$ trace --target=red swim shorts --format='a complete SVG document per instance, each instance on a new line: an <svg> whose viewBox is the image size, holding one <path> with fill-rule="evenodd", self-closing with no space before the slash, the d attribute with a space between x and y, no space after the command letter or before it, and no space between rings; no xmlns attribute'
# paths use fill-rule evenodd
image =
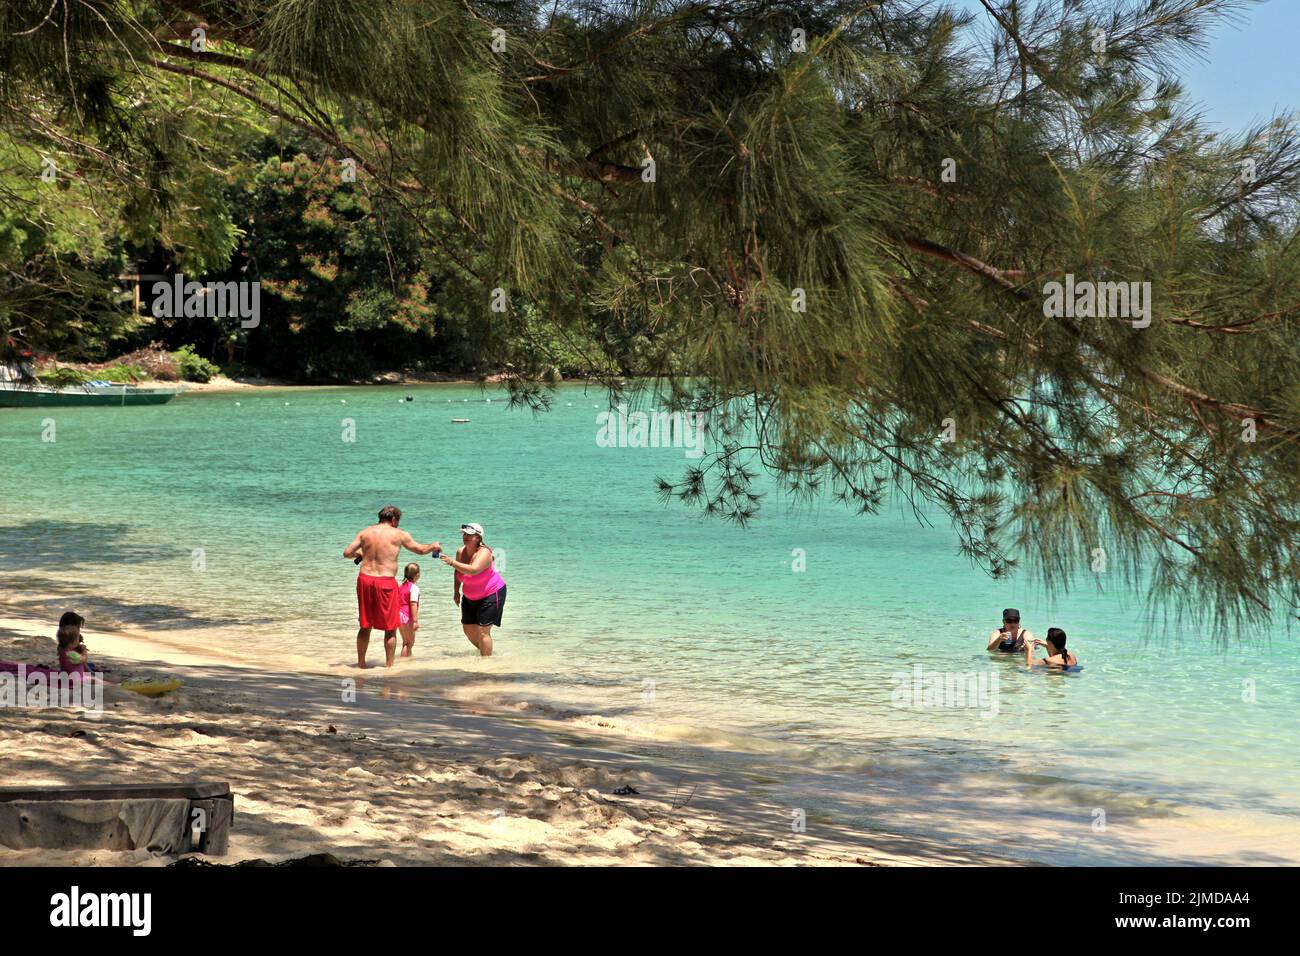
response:
<svg viewBox="0 0 1300 956"><path fill-rule="evenodd" d="M364 628L376 628L386 631L397 630L399 626L400 586L394 577L359 574L357 581L357 592L359 616L359 627Z"/></svg>

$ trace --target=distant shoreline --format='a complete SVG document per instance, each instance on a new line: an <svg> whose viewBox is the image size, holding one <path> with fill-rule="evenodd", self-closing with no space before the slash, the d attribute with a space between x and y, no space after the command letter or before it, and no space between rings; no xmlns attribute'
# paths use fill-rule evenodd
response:
<svg viewBox="0 0 1300 956"><path fill-rule="evenodd" d="M195 382L183 382L186 392L237 392L264 389L349 388L436 384L474 385L479 384L499 384L505 377L503 373L495 373L482 379L449 374L429 374L409 375L395 372L381 375L366 381L323 383L305 383L266 377L248 377L230 378L223 375L214 376L207 383Z"/></svg>
<svg viewBox="0 0 1300 956"><path fill-rule="evenodd" d="M179 354L151 346L102 362L71 362L52 357L22 361L30 363L42 378L54 372L69 372L79 376L78 382L100 380L149 387L178 387L187 392L239 392L262 389L351 388L378 386L407 386L437 384L466 385L496 385L506 380L507 373L499 370L483 375L460 372L413 372L389 370L372 374L363 379L307 382L262 375L226 375L209 362L209 369L214 372L206 382L186 377L175 356ZM586 375L569 378L557 377L551 384L569 384L598 381Z"/></svg>

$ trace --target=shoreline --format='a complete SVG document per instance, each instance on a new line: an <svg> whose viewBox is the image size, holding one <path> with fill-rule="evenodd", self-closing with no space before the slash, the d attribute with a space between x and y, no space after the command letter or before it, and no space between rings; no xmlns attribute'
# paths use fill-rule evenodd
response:
<svg viewBox="0 0 1300 956"><path fill-rule="evenodd" d="M302 383L272 378L254 377L229 378L223 375L214 376L209 382L183 382L185 392L208 393L240 392L256 390L291 389L327 389L408 386L440 384L457 385L488 385L500 383L505 377L503 373L495 373L484 378L437 374L408 375L395 372L384 373L369 381L333 383Z"/></svg>
<svg viewBox="0 0 1300 956"><path fill-rule="evenodd" d="M752 782L737 772L691 766L624 749L619 739L590 739L555 720L501 712L445 696L414 695L390 683L383 667L347 675L282 670L157 639L136 627L87 630L93 659L116 672L180 675L186 686L162 698L147 698L108 686L101 716L73 710L0 708L0 748L10 786L198 778L227 781L237 796L230 854L218 863L260 858L273 862L317 852L404 865L1018 865L1021 861L971 853L926 838L860 830L809 814L805 832L795 832L790 809L748 794ZM48 664L54 649L49 622L0 604L0 658ZM0 849L0 865L161 865L168 861L143 851ZM340 690L355 681L355 702L345 702ZM637 795L614 795L623 786L635 788Z"/></svg>
<svg viewBox="0 0 1300 956"><path fill-rule="evenodd" d="M423 373L411 374L395 371L379 373L366 381L330 382L299 382L271 377L245 376L234 378L219 373L206 382L148 377L131 383L145 388L180 388L180 394L237 393L265 390L316 390L437 385L454 385L485 386L498 385L508 377L505 372L495 372L482 377L451 373ZM565 378L552 384L557 386L599 383L593 378ZM61 363L61 367L82 368L72 363Z"/></svg>

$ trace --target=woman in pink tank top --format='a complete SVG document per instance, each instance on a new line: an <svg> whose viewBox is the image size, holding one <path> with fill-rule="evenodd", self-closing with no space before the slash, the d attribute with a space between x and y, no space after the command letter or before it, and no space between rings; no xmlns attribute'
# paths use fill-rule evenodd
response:
<svg viewBox="0 0 1300 956"><path fill-rule="evenodd" d="M463 542L454 559L444 554L440 560L454 568L453 600L461 608L462 626L465 635L484 657L492 655L493 647L491 628L500 625L506 594L505 582L495 568L495 559L491 550L483 543L483 527L476 523L467 523L461 529Z"/></svg>

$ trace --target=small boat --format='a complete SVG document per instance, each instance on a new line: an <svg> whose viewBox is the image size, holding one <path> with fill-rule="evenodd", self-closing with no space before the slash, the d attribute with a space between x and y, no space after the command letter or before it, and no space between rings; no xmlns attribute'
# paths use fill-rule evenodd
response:
<svg viewBox="0 0 1300 956"><path fill-rule="evenodd" d="M451 423L469 423L471 419L463 418L453 418Z"/></svg>
<svg viewBox="0 0 1300 956"><path fill-rule="evenodd" d="M0 407L130 406L165 404L182 391L182 387L149 387L100 381L57 387L41 383L29 369L0 366Z"/></svg>

